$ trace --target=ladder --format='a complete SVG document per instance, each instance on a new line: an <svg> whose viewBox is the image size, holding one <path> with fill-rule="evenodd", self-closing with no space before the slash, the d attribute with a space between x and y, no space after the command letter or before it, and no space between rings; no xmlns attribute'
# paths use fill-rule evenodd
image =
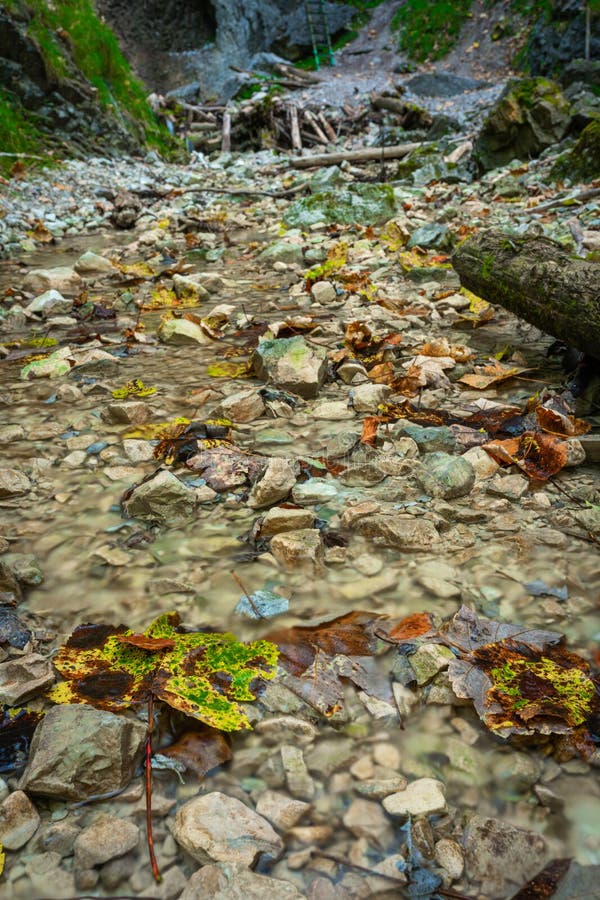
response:
<svg viewBox="0 0 600 900"><path fill-rule="evenodd" d="M325 0L304 0L305 11L311 40L316 70L321 68L322 57L326 57L328 65L334 66L335 62L331 40Z"/></svg>

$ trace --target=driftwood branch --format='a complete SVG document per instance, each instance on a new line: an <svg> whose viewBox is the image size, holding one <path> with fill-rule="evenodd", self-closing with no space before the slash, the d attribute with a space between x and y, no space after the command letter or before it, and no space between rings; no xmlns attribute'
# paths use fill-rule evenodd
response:
<svg viewBox="0 0 600 900"><path fill-rule="evenodd" d="M600 360L600 265L572 255L559 244L544 237L518 238L496 231L484 231L470 238L460 245L453 254L452 263L460 278L462 285L484 299L502 306L551 335L595 358Z"/></svg>
<svg viewBox="0 0 600 900"><path fill-rule="evenodd" d="M334 165L346 161L354 163L402 158L414 150L421 147L422 143L408 143L406 144L376 148L369 148L320 154L292 159L289 164L296 168L308 168Z"/></svg>

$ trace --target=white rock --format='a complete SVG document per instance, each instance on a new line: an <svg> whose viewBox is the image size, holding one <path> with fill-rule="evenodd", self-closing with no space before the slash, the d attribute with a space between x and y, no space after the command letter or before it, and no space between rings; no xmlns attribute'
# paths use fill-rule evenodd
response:
<svg viewBox="0 0 600 900"><path fill-rule="evenodd" d="M293 571L299 569L317 572L322 569L324 553L321 533L316 529L299 529L274 535L271 541L270 548L273 555L284 567L288 571Z"/></svg>
<svg viewBox="0 0 600 900"><path fill-rule="evenodd" d="M192 857L202 864L213 861L236 863L249 867L256 863L279 859L284 849L282 840L265 819L236 799L219 792L214 792L189 800L177 812L172 828L174 838Z"/></svg>
<svg viewBox="0 0 600 900"><path fill-rule="evenodd" d="M164 318L159 325L157 331L158 336L161 341L175 345L204 344L211 343L211 339L206 335L200 325L188 319L186 318Z"/></svg>
<svg viewBox="0 0 600 900"><path fill-rule="evenodd" d="M310 413L314 419L321 420L340 421L355 418L355 413L353 409L349 407L347 401L340 401L322 400L315 404Z"/></svg>
<svg viewBox="0 0 600 900"><path fill-rule="evenodd" d="M442 813L446 811L445 787L443 783L433 778L421 778L409 784L406 789L386 797L383 801L384 808L390 815L402 817L422 815L427 816Z"/></svg>
<svg viewBox="0 0 600 900"><path fill-rule="evenodd" d="M295 826L311 807L309 803L293 798L273 790L266 790L259 796L256 808L257 813L270 821L279 830L286 831Z"/></svg>
<svg viewBox="0 0 600 900"><path fill-rule="evenodd" d="M0 469L0 499L15 497L27 493L31 490L32 485L28 477L19 470L10 468Z"/></svg>
<svg viewBox="0 0 600 900"><path fill-rule="evenodd" d="M337 299L335 286L331 282L325 281L319 281L312 285L311 290L311 296L314 302L322 305L326 305Z"/></svg>
<svg viewBox="0 0 600 900"><path fill-rule="evenodd" d="M435 844L435 857L436 861L448 874L454 881L460 878L464 869L464 859L462 850L460 846L456 841L446 838L442 838Z"/></svg>
<svg viewBox="0 0 600 900"><path fill-rule="evenodd" d="M0 843L5 849L12 850L18 849L28 842L37 830L40 823L40 817L34 805L23 791L17 790L10 794L0 805Z"/></svg>
<svg viewBox="0 0 600 900"><path fill-rule="evenodd" d="M45 318L52 315L60 315L69 313L73 305L72 301L64 297L59 291L53 289L45 292L39 295L26 307L26 311L32 313L40 314Z"/></svg>
<svg viewBox="0 0 600 900"><path fill-rule="evenodd" d="M267 537L287 531L292 531L300 529L312 528L315 518L315 514L310 510L298 508L273 507L264 514L260 528L260 533L261 537Z"/></svg>
<svg viewBox="0 0 600 900"><path fill-rule="evenodd" d="M290 882L264 875L260 875L241 866L229 863L222 863L218 865L206 865L194 873L178 900L302 900L305 896ZM153 893L157 892L153 887Z"/></svg>
<svg viewBox="0 0 600 900"><path fill-rule="evenodd" d="M180 274L173 275L173 289L178 299L198 302L205 299L209 296L209 292L201 283L198 276L190 275L185 276Z"/></svg>
<svg viewBox="0 0 600 900"><path fill-rule="evenodd" d="M484 450L479 446L470 448L467 452L463 454L463 458L470 462L475 472L476 479L476 483L494 476L498 472L499 464Z"/></svg>
<svg viewBox="0 0 600 900"><path fill-rule="evenodd" d="M76 272L80 275L85 277L88 276L112 274L118 271L110 260L91 251L87 251L79 257L74 267Z"/></svg>

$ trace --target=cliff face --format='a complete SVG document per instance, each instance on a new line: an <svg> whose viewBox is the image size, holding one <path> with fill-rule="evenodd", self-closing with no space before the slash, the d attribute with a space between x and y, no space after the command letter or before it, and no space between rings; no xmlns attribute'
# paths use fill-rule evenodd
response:
<svg viewBox="0 0 600 900"><path fill-rule="evenodd" d="M195 92L206 98L228 98L237 91L241 81L229 67L251 68L265 60L265 54L274 53L292 60L310 51L311 42L304 5L300 0L143 0L97 0L98 9L118 35L135 70L149 87L162 93L189 85L191 93ZM326 7L330 30L333 34L340 33L349 23L357 9L346 4L329 2Z"/></svg>
<svg viewBox="0 0 600 900"><path fill-rule="evenodd" d="M169 145L169 137L158 124L146 100L146 90L133 76L114 34L98 17L91 0L57 0L52 4L39 0L0 0L0 143L4 152L29 152L38 154L50 149L61 155L111 154L138 151L148 145L164 151Z"/></svg>

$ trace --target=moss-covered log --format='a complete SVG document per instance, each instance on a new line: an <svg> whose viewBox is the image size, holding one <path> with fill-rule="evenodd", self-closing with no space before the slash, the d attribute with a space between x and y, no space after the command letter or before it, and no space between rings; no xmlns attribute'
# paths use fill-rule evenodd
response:
<svg viewBox="0 0 600 900"><path fill-rule="evenodd" d="M556 338L600 360L600 265L571 255L560 244L543 237L515 238L498 231L486 231L473 236L461 244L454 252L452 262L464 287L488 301L502 306Z"/></svg>

